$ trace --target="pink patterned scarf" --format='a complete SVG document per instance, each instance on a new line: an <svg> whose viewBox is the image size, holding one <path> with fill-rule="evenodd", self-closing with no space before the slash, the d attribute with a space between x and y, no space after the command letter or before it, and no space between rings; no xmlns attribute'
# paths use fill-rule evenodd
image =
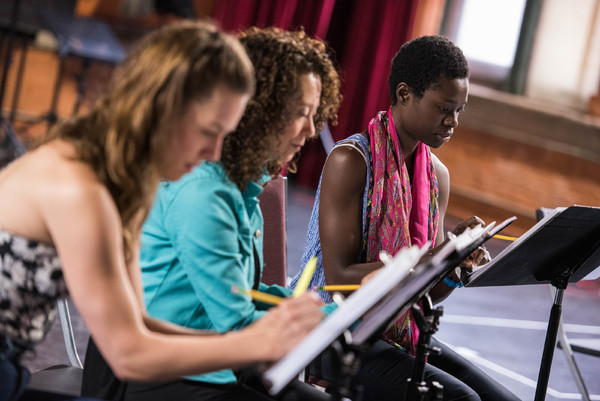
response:
<svg viewBox="0 0 600 401"><path fill-rule="evenodd" d="M379 252L383 250L394 256L400 249L414 244L421 246L428 241L434 243L438 227L439 212L438 207L439 196L438 183L430 150L424 143L419 143L415 152L414 168L412 185L399 143L390 106L388 112L380 112L370 122L368 128L371 152L371 182L369 186L369 203L367 207L367 221L365 225L365 253L367 262L377 261ZM389 340L404 348L414 355L418 336L418 330L409 310L383 335Z"/></svg>

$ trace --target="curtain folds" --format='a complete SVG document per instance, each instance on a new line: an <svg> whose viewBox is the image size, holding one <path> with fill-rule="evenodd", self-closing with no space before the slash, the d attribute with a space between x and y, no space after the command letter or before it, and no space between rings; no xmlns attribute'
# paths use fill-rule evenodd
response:
<svg viewBox="0 0 600 401"><path fill-rule="evenodd" d="M224 30L235 32L254 26L264 27L273 26L288 30L301 26L311 35L324 39L326 38L332 12L335 4L335 0L221 0L216 2L213 17Z"/></svg>
<svg viewBox="0 0 600 401"><path fill-rule="evenodd" d="M259 27L276 26L285 29L293 29L302 25L308 34L328 41L334 52L341 71L343 100L339 114L339 126L330 127L334 140L340 140L354 133L364 130L371 117L378 111L389 108L390 96L387 81L391 60L402 44L410 38L419 0L329 0L221 0L216 2L213 17L224 30L237 32L254 25ZM317 140L305 145L299 164L299 172L292 178L301 185L315 188L326 156L323 148Z"/></svg>

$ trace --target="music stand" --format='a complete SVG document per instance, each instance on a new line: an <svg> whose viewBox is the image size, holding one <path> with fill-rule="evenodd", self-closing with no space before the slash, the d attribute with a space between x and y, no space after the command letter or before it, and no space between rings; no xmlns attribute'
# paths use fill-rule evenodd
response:
<svg viewBox="0 0 600 401"><path fill-rule="evenodd" d="M600 266L600 207L576 206L553 209L541 220L490 262L471 274L462 278L468 287L537 284L550 284L557 289L550 314L536 389L535 401L541 401L545 399L562 309L562 296L568 284L577 282Z"/></svg>
<svg viewBox="0 0 600 401"><path fill-rule="evenodd" d="M515 219L511 218L495 228L493 223L487 227L468 228L465 232L451 240L431 258L422 258L429 248L429 243L420 249L416 246L402 249L391 261L384 261L384 267L370 280L353 293L330 315L297 346L262 374L262 382L271 395L279 394L288 383L315 358L340 337L343 341L334 346L341 355L339 369L344 370L347 376L351 376L357 371L361 355L368 350L386 328L395 321L398 315L404 313L475 249ZM347 377L346 384L352 381L351 377Z"/></svg>

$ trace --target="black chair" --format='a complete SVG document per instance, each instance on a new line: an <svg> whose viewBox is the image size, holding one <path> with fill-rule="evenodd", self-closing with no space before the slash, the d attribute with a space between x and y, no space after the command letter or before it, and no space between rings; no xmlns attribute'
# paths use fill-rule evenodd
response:
<svg viewBox="0 0 600 401"><path fill-rule="evenodd" d="M111 64L117 64L125 59L126 53L120 42L108 24L99 19L78 17L53 8L42 8L39 13L40 23L56 37L58 45L58 54L60 62L53 93L50 112L45 116L49 123L49 127L57 121L56 111L60 86L62 82L65 60L69 57L75 57L83 60L83 70L78 79L77 96L73 111L73 115L77 114L84 97L87 72L91 62L101 62Z"/></svg>

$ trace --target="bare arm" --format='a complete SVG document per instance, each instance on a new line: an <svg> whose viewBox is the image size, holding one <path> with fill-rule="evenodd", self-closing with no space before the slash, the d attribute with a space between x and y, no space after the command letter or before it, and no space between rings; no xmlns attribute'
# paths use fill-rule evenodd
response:
<svg viewBox="0 0 600 401"><path fill-rule="evenodd" d="M439 212L438 229L435 243L436 247L443 245L445 240L444 228L444 224L449 198L450 179L447 167L432 152L432 156L438 180L439 192ZM433 302L438 303L444 300L452 291L454 289L442 281L433 288L429 292ZM455 281L459 281L459 279L453 271L448 276Z"/></svg>
<svg viewBox="0 0 600 401"><path fill-rule="evenodd" d="M449 201L450 181L449 172L447 168L439 159L439 158L432 153L432 156L438 180L439 192L439 219L438 228L435 245L438 246L442 244L445 240L444 227L445 217Z"/></svg>
<svg viewBox="0 0 600 401"><path fill-rule="evenodd" d="M319 213L319 230L322 248L324 272L328 284L358 284L365 275L382 266L382 262L366 263L355 263L361 249L362 233L362 199L365 187L366 171L365 161L358 150L348 147L338 147L333 150L327 159L322 176Z"/></svg>
<svg viewBox="0 0 600 401"><path fill-rule="evenodd" d="M436 247L443 245L445 241L444 225L445 217L449 200L450 184L449 172L445 165L432 153L438 179L439 191L439 222L436 240ZM481 246L469 256L460 266L471 268L476 265L489 261L489 253ZM442 301L450 295L454 288L441 281L429 292L435 304ZM453 229L453 233L457 235L461 233L466 227L474 227L480 224L484 225L483 220L476 216L472 216L458 224L456 228ZM453 269L447 276L447 277L456 282L460 282L460 279Z"/></svg>
<svg viewBox="0 0 600 401"><path fill-rule="evenodd" d="M86 179L76 185L65 185L56 189L40 206L46 225L60 256L66 281L73 299L100 350L119 378L131 380L149 380L168 379L261 361L275 361L300 340L311 329L321 321L319 302L308 296L285 302L247 330L215 336L165 335L149 330L144 322L144 313L135 289L140 283L130 279L123 256L120 219L115 206L107 191L99 184Z"/></svg>

